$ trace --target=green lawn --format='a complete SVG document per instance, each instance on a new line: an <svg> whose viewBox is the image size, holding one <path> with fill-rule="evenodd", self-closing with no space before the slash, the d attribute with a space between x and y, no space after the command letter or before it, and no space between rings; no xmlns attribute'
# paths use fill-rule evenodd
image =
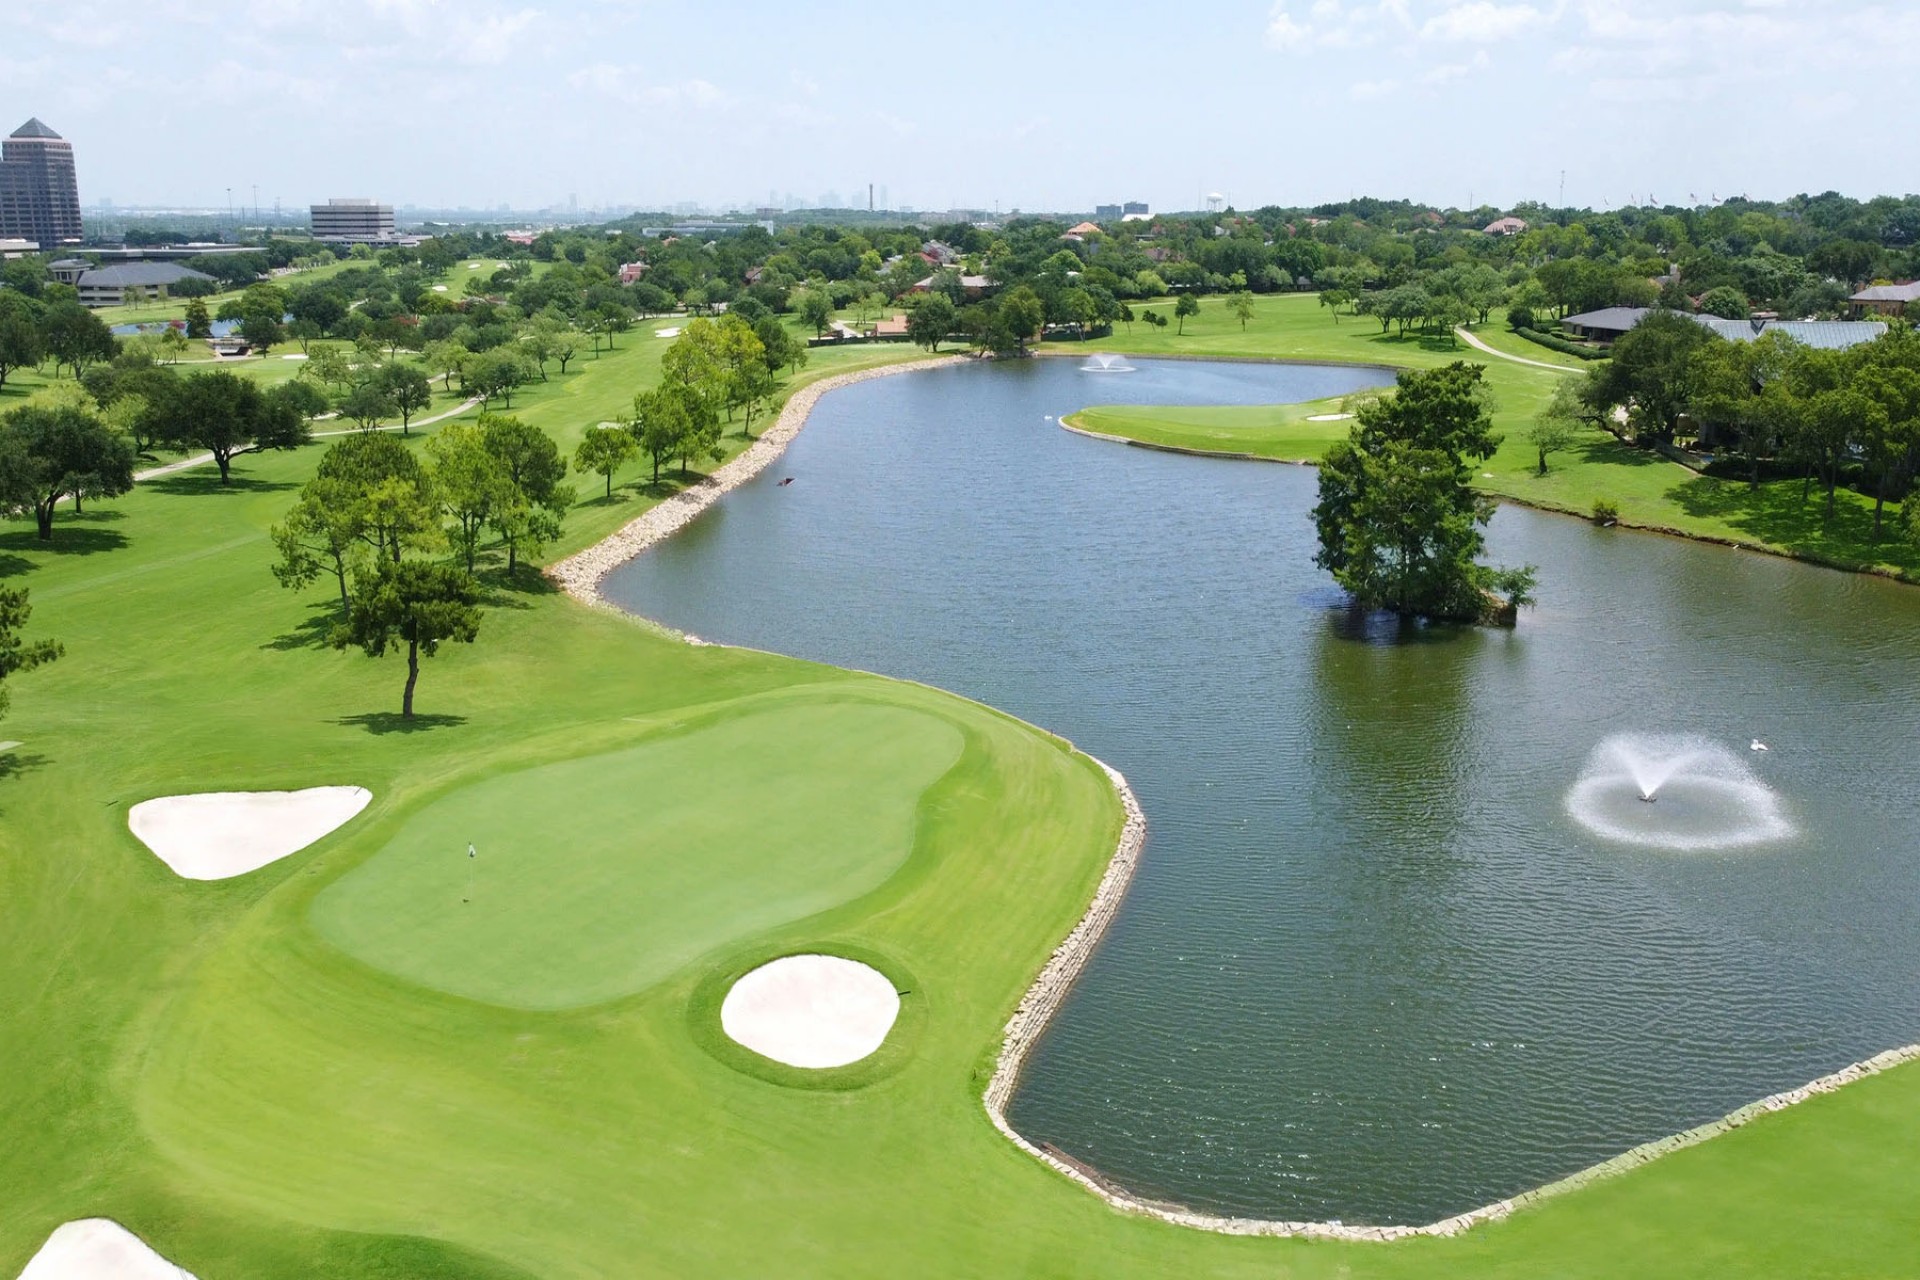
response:
<svg viewBox="0 0 1920 1280"><path fill-rule="evenodd" d="M417 725L398 722L399 664L323 648L329 588L290 594L273 581L267 532L317 462L320 448L241 459L226 490L202 467L61 520L50 547L19 522L0 531L0 576L33 589L33 634L60 637L67 657L16 680L0 769L0 1008L0 1275L14 1275L57 1222L95 1214L116 1218L202 1279L665 1276L1554 1277L1904 1275L1920 1235L1920 1070L1901 1069L1454 1240L1373 1246L1220 1237L1121 1214L1016 1150L989 1126L979 1102L1006 1019L1097 883L1121 822L1103 775L1065 743L976 704L929 689L755 652L692 646L489 568L482 637L425 662ZM773 955L820 947L871 961L909 993L889 1044L868 1063L815 1077L766 1065L720 1038L714 1011L728 981ZM312 848L236 880L178 880L125 830L127 806L156 794L360 782L376 795L370 810ZM514 409L569 442L651 379L664 343L647 335L518 397ZM633 472L615 500L576 508L553 555L587 543L654 499ZM435 918L449 891L435 857L476 842L476 925ZM912 354L899 347L815 351L809 377Z"/></svg>
<svg viewBox="0 0 1920 1280"><path fill-rule="evenodd" d="M1230 454L1295 462L1317 461L1329 445L1346 437L1351 424L1339 398L1291 405L1261 406L1111 406L1089 408L1068 416L1067 424L1090 432L1111 435L1171 449Z"/></svg>
<svg viewBox="0 0 1920 1280"><path fill-rule="evenodd" d="M601 1002L644 990L701 955L852 900L882 885L909 856L922 794L958 759L964 740L952 723L927 713L857 702L784 699L762 710L757 702L723 704L700 726L683 732L677 718L633 730L641 745L523 770L454 789L418 810L372 857L318 895L311 918L321 935L351 955L421 985L515 1008L560 1008ZM465 854L470 842L484 847L484 858Z"/></svg>
<svg viewBox="0 0 1920 1280"><path fill-rule="evenodd" d="M1850 569L1868 569L1910 578L1920 576L1920 549L1899 539L1891 529L1874 536L1871 499L1842 491L1833 520L1826 520L1822 496L1803 503L1799 480L1774 481L1754 491L1741 481L1709 478L1653 453L1623 445L1603 430L1586 433L1570 451L1552 456L1547 476L1538 475L1537 456L1524 438L1531 419L1565 374L1489 356L1447 335L1387 335L1366 318L1334 317L1309 294L1261 297L1254 320L1243 329L1221 300L1203 300L1201 314L1187 321L1185 334L1138 324L1107 339L1064 348L1121 351L1143 355L1226 356L1319 360L1426 368L1460 359L1482 364L1494 398L1494 424L1505 443L1478 471L1474 483L1491 495L1586 516L1600 498L1616 504L1623 523L1766 549ZM1156 444L1309 460L1345 432L1304 434L1294 417L1277 413L1267 431L1255 413L1103 409L1098 419L1076 414L1074 422ZM1553 363L1557 355L1492 325L1475 334L1500 350Z"/></svg>

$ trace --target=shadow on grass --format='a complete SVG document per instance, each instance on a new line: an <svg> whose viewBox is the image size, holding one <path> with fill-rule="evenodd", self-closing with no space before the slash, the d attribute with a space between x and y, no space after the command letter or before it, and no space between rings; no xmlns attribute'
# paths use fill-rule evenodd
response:
<svg viewBox="0 0 1920 1280"><path fill-rule="evenodd" d="M86 521L91 519L91 514L78 520L55 518L52 540L41 540L34 528L12 530L0 535L0 551L11 552L35 551L60 555L88 555L100 552L118 550L128 545L128 539L117 531L91 527Z"/></svg>
<svg viewBox="0 0 1920 1280"><path fill-rule="evenodd" d="M41 769L49 762L48 757L37 753L28 753L15 749L0 753L0 782Z"/></svg>
<svg viewBox="0 0 1920 1280"><path fill-rule="evenodd" d="M329 635L340 620L335 602L312 605L308 607L309 616L291 630L262 644L261 649L288 651L306 648L323 649L329 647Z"/></svg>
<svg viewBox="0 0 1920 1280"><path fill-rule="evenodd" d="M466 723L467 718L461 715L416 713L411 719L394 712L371 712L353 716L342 717L333 722L344 726L359 727L376 736L397 733L408 734L458 726Z"/></svg>
<svg viewBox="0 0 1920 1280"><path fill-rule="evenodd" d="M1920 552L1901 541L1890 525L1898 507L1889 505L1889 526L1875 539L1871 509L1842 491L1831 519L1826 516L1825 491L1816 483L1803 503L1800 480L1771 481L1755 491L1743 482L1696 477L1672 487L1666 496L1690 516L1717 520L1750 537L1814 559L1846 565L1894 564L1910 571L1920 567Z"/></svg>
<svg viewBox="0 0 1920 1280"><path fill-rule="evenodd" d="M228 484L222 485L216 468L209 464L203 467L180 471L143 482L143 486L174 496L278 492L297 488L295 482L266 480L235 473Z"/></svg>
<svg viewBox="0 0 1920 1280"><path fill-rule="evenodd" d="M1609 435L1579 443L1570 451L1577 452L1582 463L1640 467L1656 465L1670 460L1652 450L1633 447Z"/></svg>

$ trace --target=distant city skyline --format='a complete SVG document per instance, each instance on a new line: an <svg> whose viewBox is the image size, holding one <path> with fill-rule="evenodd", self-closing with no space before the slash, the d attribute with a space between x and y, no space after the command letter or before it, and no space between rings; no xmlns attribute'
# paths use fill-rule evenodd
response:
<svg viewBox="0 0 1920 1280"><path fill-rule="evenodd" d="M43 119L75 145L82 203L174 207L299 209L337 196L363 196L401 207L486 211L800 207L865 207L869 182L878 207L1074 210L1139 199L1157 210L1204 209L1211 192L1238 208L1309 205L1364 195L1459 207L1561 201L1574 205L1686 204L1837 189L1856 197L1904 193L1920 152L1901 112L1873 107L1920 36L1920 11L1872 0L1245 0L1214 7L1189 21L1129 0L1088 12L983 0L933 34L930 50L906 50L884 30L756 0L715 10L656 9L628 0L290 0L216 11L180 0L84 2L18 14L0 56L0 120ZM964 38L972 25L996 35L989 45Z"/></svg>

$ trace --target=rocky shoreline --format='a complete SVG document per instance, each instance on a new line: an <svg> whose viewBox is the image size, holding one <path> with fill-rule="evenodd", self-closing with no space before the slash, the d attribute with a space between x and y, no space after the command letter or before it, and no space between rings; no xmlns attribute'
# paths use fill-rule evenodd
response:
<svg viewBox="0 0 1920 1280"><path fill-rule="evenodd" d="M1029 1056L1085 968L1125 898L1146 842L1144 812L1123 774L1090 756L1107 773L1126 815L1118 843L1085 913L1049 958L1005 1026L1002 1047L981 1101L994 1127L1014 1145L1123 1212L1145 1215L1176 1225L1228 1235L1386 1242L1426 1236L1453 1236L1559 1194L1620 1174L1814 1097L1903 1064L1920 1060L1920 1043L1889 1050L1799 1086L1745 1105L1717 1120L1640 1146L1541 1187L1426 1225L1371 1226L1222 1216L1137 1197L1064 1153L1032 1143L1012 1127L1005 1114ZM748 449L699 482L656 505L603 540L546 568L547 575L576 599L593 606L613 608L598 592L605 574L686 525L704 509L769 466L803 428L814 405L827 392L870 379L965 362L969 357L956 355L908 362L829 377L796 391L774 423ZM1095 438L1136 445L1141 443L1060 422L1065 429Z"/></svg>
<svg viewBox="0 0 1920 1280"><path fill-rule="evenodd" d="M791 395L776 420L747 449L699 481L661 501L606 538L545 568L546 576L573 597L589 605L606 606L598 587L608 573L678 530L727 493L756 476L779 457L804 426L814 405L828 392L871 379L964 362L968 357L956 355L900 363L832 376L804 386Z"/></svg>

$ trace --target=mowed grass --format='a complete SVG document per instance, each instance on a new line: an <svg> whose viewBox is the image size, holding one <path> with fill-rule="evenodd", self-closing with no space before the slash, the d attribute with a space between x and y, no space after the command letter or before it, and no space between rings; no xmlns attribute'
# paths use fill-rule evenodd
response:
<svg viewBox="0 0 1920 1280"><path fill-rule="evenodd" d="M332 617L325 583L298 595L275 584L267 536L321 450L243 458L229 490L189 471L63 522L51 547L15 523L0 546L0 575L33 591L33 634L60 637L68 656L17 680L5 734L26 744L0 757L0 1008L0 1275L13 1275L59 1221L113 1216L203 1280L305 1276L466 1280L627 1276L1571 1277L1904 1275L1920 1238L1920 1071L1905 1067L1460 1238L1375 1246L1220 1237L1121 1214L1018 1151L989 1127L979 1102L1007 1015L1084 906L1111 852L1121 818L1102 774L1065 744L986 708L927 689L758 653L686 645L523 581L488 580L491 604L478 645L448 647L424 667L420 724L397 721L400 666L318 644ZM718 942L642 990L577 1010L523 1010L428 989L347 954L314 926L315 903L446 798L564 762L613 761L658 736L799 707L894 711L951 725L965 745L916 803L910 853L884 882L834 906ZM815 1089L753 1069L715 1043L714 998L730 978L777 954L812 948L869 958L907 989L900 1025L870 1071ZM370 810L313 848L250 875L208 884L176 879L125 830L126 806L151 795L340 782L372 788ZM571 437L647 381L660 347L623 346L530 395L515 410ZM676 782L701 794L716 824L763 805L764 775L692 754ZM549 823L568 835L632 809L665 800L621 773ZM572 546L641 510L653 496L627 479L619 502L575 512L561 543ZM875 354L865 347L816 359L810 377Z"/></svg>
<svg viewBox="0 0 1920 1280"><path fill-rule="evenodd" d="M1088 344L1066 344L1066 350L1112 350L1144 355L1260 357L1430 368L1460 359L1483 366L1494 401L1493 422L1504 441L1495 456L1476 468L1474 484L1491 495L1586 517L1601 499L1617 506L1623 524L1743 545L1853 570L1868 570L1910 578L1920 576L1920 548L1900 537L1892 523L1875 533L1871 499L1843 490L1830 520L1818 489L1805 501L1800 480L1773 481L1751 490L1743 481L1706 477L1650 451L1633 448L1598 428L1580 434L1572 448L1550 456L1548 473L1541 476L1526 431L1559 380L1581 374L1573 357L1566 357L1568 372L1516 363L1475 349L1447 334L1386 334L1364 317L1335 317L1310 294L1261 297L1253 320L1243 329L1221 299L1202 300L1200 315L1186 320L1186 334L1140 325ZM1255 420L1225 415L1217 422L1183 409L1107 417L1109 433L1186 447L1210 448L1196 429L1245 425L1224 451L1313 460L1325 451L1301 452L1302 444L1313 444L1285 417L1274 418L1271 440L1264 440ZM1553 364L1555 353L1498 330L1497 321L1475 333L1500 351Z"/></svg>
<svg viewBox="0 0 1920 1280"><path fill-rule="evenodd" d="M368 860L317 897L311 918L323 937L371 965L437 990L518 1008L553 1009L600 1002L642 990L704 953L842 904L879 887L909 857L921 795L959 758L964 738L950 722L925 713L855 701L785 701L772 707L728 706L694 729L655 728L640 746L515 772L458 788L420 809Z"/></svg>
<svg viewBox="0 0 1920 1280"><path fill-rule="evenodd" d="M1107 406L1090 408L1068 416L1066 424L1088 431L1120 437L1163 448L1227 454L1294 462L1318 461L1330 444L1346 437L1351 422L1339 399L1288 405L1262 406Z"/></svg>

